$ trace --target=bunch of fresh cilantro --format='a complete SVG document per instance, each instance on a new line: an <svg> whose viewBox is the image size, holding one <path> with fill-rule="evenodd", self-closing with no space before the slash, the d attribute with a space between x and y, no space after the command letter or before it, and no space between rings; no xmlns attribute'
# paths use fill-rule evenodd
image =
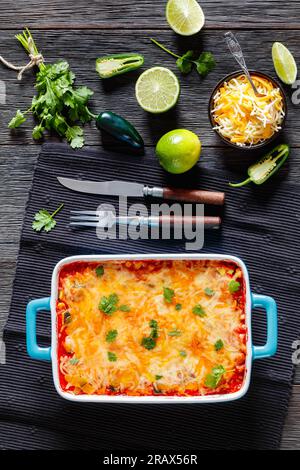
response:
<svg viewBox="0 0 300 470"><path fill-rule="evenodd" d="M172 52L156 40L151 37L151 41L160 48L177 59L176 64L181 73L186 74L190 73L194 66L199 74L203 79L211 70L213 70L216 64L213 54L210 52L203 52L197 57L193 50L189 50L181 56Z"/></svg>
<svg viewBox="0 0 300 470"><path fill-rule="evenodd" d="M9 128L16 128L26 121L26 114L32 112L38 123L34 128L32 134L34 139L40 139L46 129L56 131L61 137L65 137L70 144L72 148L81 148L84 144L83 130L80 125L90 121L94 116L88 108L88 100L94 94L87 86L74 87L75 75L70 69L67 61L60 61L53 64L44 64L43 62L39 64L39 70L36 75L36 83L37 95L33 97L31 107L23 113L19 109L9 124ZM21 34L16 36L23 46L30 54L37 55L38 51L31 35L30 31L26 30Z"/></svg>

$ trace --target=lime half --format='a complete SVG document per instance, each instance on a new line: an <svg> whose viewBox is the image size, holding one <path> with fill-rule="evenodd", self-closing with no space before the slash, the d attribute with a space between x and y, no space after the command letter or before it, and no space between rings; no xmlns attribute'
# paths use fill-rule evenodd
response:
<svg viewBox="0 0 300 470"><path fill-rule="evenodd" d="M272 56L275 69L278 76L282 82L288 85L292 85L295 81L297 77L297 66L294 58L290 51L281 43L275 42L272 48Z"/></svg>
<svg viewBox="0 0 300 470"><path fill-rule="evenodd" d="M203 11L199 4L196 0L169 0L166 7L166 18L171 28L177 33L181 35L188 36L198 33L202 28L204 26L205 18Z"/></svg>
<svg viewBox="0 0 300 470"><path fill-rule="evenodd" d="M176 104L180 93L180 86L177 78L172 71L163 67L153 67L142 73L137 81L135 89L137 101L144 110L156 114L166 112Z"/></svg>

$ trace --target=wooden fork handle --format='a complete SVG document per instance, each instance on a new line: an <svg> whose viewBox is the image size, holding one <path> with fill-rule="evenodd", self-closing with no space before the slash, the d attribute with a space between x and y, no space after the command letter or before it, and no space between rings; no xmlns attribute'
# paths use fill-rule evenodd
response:
<svg viewBox="0 0 300 470"><path fill-rule="evenodd" d="M218 205L223 205L225 201L225 193L223 192L210 191L198 190L178 189L174 188L163 188L163 199L174 200L189 202L194 202L203 204Z"/></svg>
<svg viewBox="0 0 300 470"><path fill-rule="evenodd" d="M220 228L221 222L221 218L214 216L182 216L160 215L159 218L160 225L163 224L168 224L172 226L185 225L185 224L194 226L199 225L204 225L204 229L216 229Z"/></svg>

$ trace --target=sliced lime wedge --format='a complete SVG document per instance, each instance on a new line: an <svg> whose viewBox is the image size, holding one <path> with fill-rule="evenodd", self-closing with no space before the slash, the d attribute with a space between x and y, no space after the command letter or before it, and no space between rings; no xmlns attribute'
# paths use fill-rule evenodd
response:
<svg viewBox="0 0 300 470"><path fill-rule="evenodd" d="M177 78L172 71L163 67L154 67L147 70L141 74L136 84L135 90L136 94L136 98L141 107L146 111L156 114L165 112L172 108L177 102L180 92L180 86Z"/></svg>
<svg viewBox="0 0 300 470"><path fill-rule="evenodd" d="M196 0L169 0L166 7L166 18L171 28L177 33L181 35L188 36L198 33L202 28L204 26L205 18L203 11L199 4Z"/></svg>
<svg viewBox="0 0 300 470"><path fill-rule="evenodd" d="M272 56L275 69L278 76L282 82L288 85L292 85L295 81L297 77L297 66L294 58L291 52L281 43L275 42L272 48Z"/></svg>

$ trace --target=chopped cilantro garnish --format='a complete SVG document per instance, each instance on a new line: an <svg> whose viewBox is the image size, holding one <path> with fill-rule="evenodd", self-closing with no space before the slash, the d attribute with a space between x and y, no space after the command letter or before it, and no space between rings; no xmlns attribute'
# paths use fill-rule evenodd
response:
<svg viewBox="0 0 300 470"><path fill-rule="evenodd" d="M108 360L111 362L115 362L117 361L117 357L115 353L109 351L107 352Z"/></svg>
<svg viewBox="0 0 300 470"><path fill-rule="evenodd" d="M80 360L75 357L74 357L72 358L71 358L69 362L70 362L71 365L77 365L79 361Z"/></svg>
<svg viewBox="0 0 300 470"><path fill-rule="evenodd" d="M182 304L178 303L177 305L176 303L175 310L180 311L182 308Z"/></svg>
<svg viewBox="0 0 300 470"><path fill-rule="evenodd" d="M119 300L119 298L117 294L113 293L108 296L103 296L100 301L98 308L105 314L109 316L117 310L117 304Z"/></svg>
<svg viewBox="0 0 300 470"><path fill-rule="evenodd" d="M103 265L100 265L96 267L95 272L98 278L99 277L100 277L104 275L104 269Z"/></svg>
<svg viewBox="0 0 300 470"><path fill-rule="evenodd" d="M151 350L152 349L156 346L156 342L153 338L149 337L144 337L141 342L141 345L147 349L147 350Z"/></svg>
<svg viewBox="0 0 300 470"><path fill-rule="evenodd" d="M116 338L118 334L118 331L116 330L111 330L107 332L106 337L106 341L110 343L114 341L115 341Z"/></svg>
<svg viewBox="0 0 300 470"><path fill-rule="evenodd" d="M158 328L158 322L155 320L150 320L149 324L150 328L158 329L156 328Z"/></svg>
<svg viewBox="0 0 300 470"><path fill-rule="evenodd" d="M232 280L231 280L228 285L229 290L231 294L235 293L236 292L240 289L240 283L238 281Z"/></svg>
<svg viewBox="0 0 300 470"><path fill-rule="evenodd" d="M159 335L158 334L158 324L156 320L151 320L149 323L151 330L149 337L144 337L142 340L141 345L145 347L145 348L149 350L153 349L156 345L156 341Z"/></svg>
<svg viewBox="0 0 300 470"><path fill-rule="evenodd" d="M206 315L206 314L203 308L200 304L197 304L197 305L193 307L192 312L196 315L200 317L205 317Z"/></svg>
<svg viewBox="0 0 300 470"><path fill-rule="evenodd" d="M186 351L182 350L180 352L179 350L179 355L183 357L186 357L187 355Z"/></svg>
<svg viewBox="0 0 300 470"><path fill-rule="evenodd" d="M163 376L161 375L155 375L155 380L159 380L163 378Z"/></svg>
<svg viewBox="0 0 300 470"><path fill-rule="evenodd" d="M175 329L172 330L168 332L169 337L170 336L174 336L176 337L181 336L182 332L179 330L175 328Z"/></svg>
<svg viewBox="0 0 300 470"><path fill-rule="evenodd" d="M127 305L121 305L119 308L120 311L126 312L130 312L130 307Z"/></svg>
<svg viewBox="0 0 300 470"><path fill-rule="evenodd" d="M215 293L215 291L210 288L205 288L205 289L204 291L207 296L213 296Z"/></svg>
<svg viewBox="0 0 300 470"><path fill-rule="evenodd" d="M224 344L222 340L223 339L219 339L219 341L218 339L214 345L215 350L217 351L221 350L224 346Z"/></svg>
<svg viewBox="0 0 300 470"><path fill-rule="evenodd" d="M220 383L223 376L226 372L225 368L221 365L218 365L212 368L212 372L206 376L205 383L205 385L209 388L215 389Z"/></svg>
<svg viewBox="0 0 300 470"><path fill-rule="evenodd" d="M167 303L171 303L175 294L174 290L167 287L164 287L163 292L164 298Z"/></svg>

